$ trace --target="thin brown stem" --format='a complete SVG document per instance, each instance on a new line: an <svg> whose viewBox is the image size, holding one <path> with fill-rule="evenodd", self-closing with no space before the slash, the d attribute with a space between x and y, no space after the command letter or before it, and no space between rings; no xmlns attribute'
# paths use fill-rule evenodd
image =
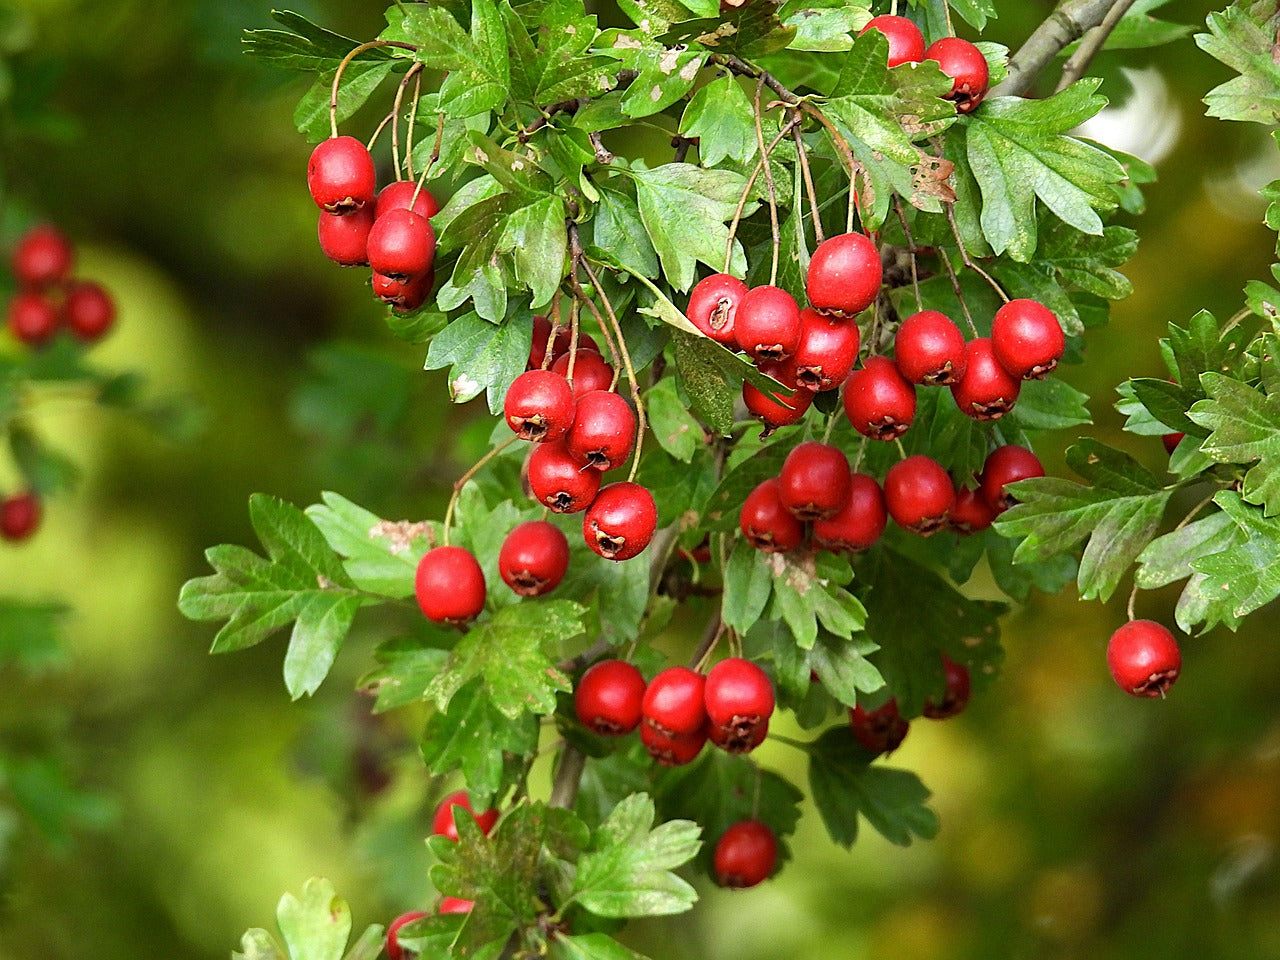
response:
<svg viewBox="0 0 1280 960"><path fill-rule="evenodd" d="M372 49L391 46L416 52L418 48L412 44L397 41L379 40L373 40L358 45L349 52L338 65L332 82L329 108L331 128L331 137L338 137L337 109L338 105L338 95L341 78L350 62L362 53Z"/></svg>
<svg viewBox="0 0 1280 960"><path fill-rule="evenodd" d="M453 517L461 490L485 465L519 439L518 435L514 435L487 452L454 483L452 493L447 507L443 524L442 539L443 544L447 546L450 542L450 531Z"/></svg>
<svg viewBox="0 0 1280 960"><path fill-rule="evenodd" d="M940 251L939 258L944 266L950 278L952 286L967 323L974 337L981 336L972 318L959 282L956 272L952 266L949 258L944 251Z"/></svg>
<svg viewBox="0 0 1280 960"><path fill-rule="evenodd" d="M405 158L407 177L411 180L415 179L412 160L414 132L418 105L421 97L421 70L411 70L410 73L415 73L415 90L409 114L406 133L406 149Z"/></svg>
<svg viewBox="0 0 1280 960"><path fill-rule="evenodd" d="M389 113L380 121L366 145L366 150L372 152L374 146L379 136L394 116L394 112Z"/></svg>
<svg viewBox="0 0 1280 960"><path fill-rule="evenodd" d="M820 217L820 210L816 195L816 191L809 164L807 150L804 145L802 131L797 123L791 131L796 144L800 167L810 205L816 244L821 244L825 238Z"/></svg>
<svg viewBox="0 0 1280 960"><path fill-rule="evenodd" d="M762 126L761 92L764 86L764 80L762 76L757 83L754 100L754 120L758 149L761 151L769 204L772 244L772 255L769 285L776 285L780 254L780 245L781 241L778 216L776 190L772 172L772 165L769 154L766 150Z"/></svg>
<svg viewBox="0 0 1280 960"><path fill-rule="evenodd" d="M1129 621L1135 620L1135 609L1136 601L1139 589L1138 583L1135 579L1127 601L1126 610Z"/></svg>
<svg viewBox="0 0 1280 960"><path fill-rule="evenodd" d="M690 660L690 668L696 671L701 671L710 657L715 647L727 628L723 621L719 607L707 623L698 646Z"/></svg>
<svg viewBox="0 0 1280 960"><path fill-rule="evenodd" d="M896 211L908 244L913 290L918 313L923 307L919 284L917 257L917 248L909 226L904 207L900 197L895 196L894 201Z"/></svg>
<svg viewBox="0 0 1280 960"><path fill-rule="evenodd" d="M392 142L393 166L395 173L395 179L400 180L402 172L399 147L399 134L400 118L403 98L409 82L421 69L421 65L416 63L406 72L397 88L393 103L392 111L393 119L391 128Z"/></svg>
<svg viewBox="0 0 1280 960"><path fill-rule="evenodd" d="M423 170L417 181L414 193L411 199L410 210L414 206L429 174L434 165L439 159L442 146L445 118L444 113L440 113L438 117L437 130L432 152L428 158Z"/></svg>
<svg viewBox="0 0 1280 960"><path fill-rule="evenodd" d="M999 283L973 261L967 250L957 224L954 213L954 204L946 203L944 208L950 228L965 266L979 275L991 286L1003 302L1007 303L1010 299Z"/></svg>
<svg viewBox="0 0 1280 960"><path fill-rule="evenodd" d="M778 135L758 161L748 178L743 190L733 218L730 223L729 233L726 247L724 273L729 273L731 269L733 244L741 218L752 189L771 152L789 132L791 127L798 120L791 120Z"/></svg>

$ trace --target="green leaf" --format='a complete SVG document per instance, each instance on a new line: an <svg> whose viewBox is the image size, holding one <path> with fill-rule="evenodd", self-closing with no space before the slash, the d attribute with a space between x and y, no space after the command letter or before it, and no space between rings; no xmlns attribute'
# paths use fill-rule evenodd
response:
<svg viewBox="0 0 1280 960"><path fill-rule="evenodd" d="M1280 513L1280 396L1267 396L1234 378L1210 371L1199 378L1209 398L1197 402L1186 414L1193 422L1212 431L1199 448L1218 463L1253 464L1244 475L1242 493L1245 502L1263 506L1264 516L1270 517Z"/></svg>
<svg viewBox="0 0 1280 960"><path fill-rule="evenodd" d="M680 124L680 133L689 138L697 138L699 162L705 167L716 167L727 157L745 165L755 157L758 149L755 132L753 106L739 82L731 75L727 75L704 86L694 94L684 112Z"/></svg>
<svg viewBox="0 0 1280 960"><path fill-rule="evenodd" d="M843 705L851 707L857 704L857 693L874 693L886 686L884 677L867 656L881 649L866 633L847 639L840 639L824 632L818 638L809 655L810 668L817 676L826 691Z"/></svg>
<svg viewBox="0 0 1280 960"><path fill-rule="evenodd" d="M658 443L668 454L684 463L689 463L698 449L704 445L703 431L701 426L680 401L674 384L670 378L659 381L649 392L646 404L649 425Z"/></svg>
<svg viewBox="0 0 1280 960"><path fill-rule="evenodd" d="M80 472L78 467L63 455L47 446L36 434L26 427L15 423L10 426L8 439L13 460L27 487L43 497L47 497L72 488L79 480Z"/></svg>
<svg viewBox="0 0 1280 960"><path fill-rule="evenodd" d="M994 0L947 0L951 8L973 27L980 31L984 31L989 18L996 18L998 14Z"/></svg>
<svg viewBox="0 0 1280 960"><path fill-rule="evenodd" d="M1010 418L1023 429L1036 430L1065 429L1094 422L1087 408L1088 396L1058 378L1048 377L1044 379L1024 382Z"/></svg>
<svg viewBox="0 0 1280 960"><path fill-rule="evenodd" d="M1138 0L1120 20L1107 38L1103 50L1121 50L1142 49L1160 46L1183 38L1192 32L1193 27L1160 20L1151 15L1151 11L1167 4L1171 0ZM1070 46L1063 52L1070 53L1079 47L1077 43Z"/></svg>
<svg viewBox="0 0 1280 960"><path fill-rule="evenodd" d="M423 760L434 775L442 777L456 770L460 770L469 790L477 796L491 797L501 793L504 782L504 758L521 760L537 750L538 724L532 715L525 714L513 719L503 715L490 701L481 682L473 681L457 693L451 700L447 711L434 714L427 723L421 742Z"/></svg>
<svg viewBox="0 0 1280 960"><path fill-rule="evenodd" d="M790 448L786 443L772 443L732 466L726 472L720 484L708 500L706 518L714 529L736 529L741 505L754 488L765 480L778 475Z"/></svg>
<svg viewBox="0 0 1280 960"><path fill-rule="evenodd" d="M346 558L343 565L352 582L362 590L397 599L413 596L416 568L423 554L438 541L438 525L426 522L386 521L333 492L322 492L323 505L308 506L305 513L335 552Z"/></svg>
<svg viewBox="0 0 1280 960"><path fill-rule="evenodd" d="M770 614L772 618L786 621L799 647L811 649L818 638L819 625L829 633L846 640L866 626L867 613L861 602L846 589L852 578L852 572L847 562L837 556L797 552L764 554L764 559L772 574L773 586Z"/></svg>
<svg viewBox="0 0 1280 960"><path fill-rule="evenodd" d="M1202 391L1190 392L1180 385L1156 378L1135 378L1128 382L1128 388L1142 409L1146 411L1161 429L1154 435L1161 435L1171 432L1188 432L1200 438L1207 436L1207 430L1188 419L1187 411L1195 401L1197 393Z"/></svg>
<svg viewBox="0 0 1280 960"><path fill-rule="evenodd" d="M613 62L607 58L587 53L598 35L596 17L579 15L546 30L544 21L528 18L537 11L516 11L508 4L503 4L503 12L512 44L511 71L512 96L522 102L537 106L543 106L567 100L597 96L613 86ZM536 50L527 35L530 25L537 35L538 45Z"/></svg>
<svg viewBox="0 0 1280 960"><path fill-rule="evenodd" d="M310 72L318 72L335 69L339 62L360 44L354 40L320 27L293 11L272 11L272 17L288 30L245 30L242 40L246 54L271 62L271 66ZM394 55L382 48L373 48L362 52L351 62L385 60Z"/></svg>
<svg viewBox="0 0 1280 960"><path fill-rule="evenodd" d="M792 50L827 52L839 52L849 50L853 45L852 34L867 24L870 12L857 6L824 6L805 7L791 11L792 4L787 4L783 10L785 26L795 29L796 33L789 46ZM795 6L802 6L802 1Z"/></svg>
<svg viewBox="0 0 1280 960"><path fill-rule="evenodd" d="M726 625L744 635L759 620L768 604L772 589L772 576L771 569L763 554L752 547L744 540L740 540L735 547L724 570L724 590L722 602L722 617Z"/></svg>
<svg viewBox="0 0 1280 960"><path fill-rule="evenodd" d="M1222 551L1191 561L1192 569L1205 576L1200 591L1208 600L1202 615L1207 627L1218 621L1235 630L1244 617L1280 596L1280 566L1274 562L1280 548L1280 520L1265 517L1260 509L1246 504L1237 492L1220 491L1213 500L1229 516L1240 532Z"/></svg>
<svg viewBox="0 0 1280 960"><path fill-rule="evenodd" d="M601 185L593 228L594 247L607 252L630 272L646 276L656 276L659 272L657 255L646 233L636 201L626 193Z"/></svg>
<svg viewBox="0 0 1280 960"><path fill-rule="evenodd" d="M401 639L390 640L380 645L374 653L379 665L359 680L359 688L376 696L373 712L378 713L426 700L428 687L444 666L448 658L448 651L439 647L425 646L418 639ZM439 638L442 642L450 638L441 630Z"/></svg>
<svg viewBox="0 0 1280 960"><path fill-rule="evenodd" d="M566 272L568 241L564 203L559 197L546 196L510 212L496 250L512 255L516 278L532 292L531 306L536 309L549 304Z"/></svg>
<svg viewBox="0 0 1280 960"><path fill-rule="evenodd" d="M189 581L183 586L178 605L185 616L197 620L228 619L214 638L213 653L243 649L261 642L275 631L295 621L284 666L285 684L294 699L316 690L328 672L360 606L368 601L357 592L340 562L316 528L296 506L260 493L250 498L250 520L269 555L267 560L242 547L224 545L205 552L217 574Z"/></svg>
<svg viewBox="0 0 1280 960"><path fill-rule="evenodd" d="M282 897L277 908L277 920L288 949L290 960L342 960L351 928L351 914L347 903L338 897L331 882L322 878L310 878L304 885L301 899L288 892Z"/></svg>
<svg viewBox="0 0 1280 960"><path fill-rule="evenodd" d="M671 335L681 385L690 398L694 409L711 429L726 436L732 431L734 420L734 406L740 396L743 381L748 380L765 389L782 390L781 386L722 345L704 336L694 336L677 329Z"/></svg>
<svg viewBox="0 0 1280 960"><path fill-rule="evenodd" d="M600 933L594 933L577 936L557 936L552 942L552 960L648 960L644 956L636 953L606 934Z"/></svg>
<svg viewBox="0 0 1280 960"><path fill-rule="evenodd" d="M429 68L450 72L440 90L439 108L451 116L464 117L494 109L506 101L510 79L510 64L507 40L502 14L493 0L472 0L471 29L469 35L444 8L413 4L387 10L388 27L380 38L411 43L417 47L414 58Z"/></svg>
<svg viewBox="0 0 1280 960"><path fill-rule="evenodd" d="M0 598L0 664L17 663L27 672L37 672L57 664L65 658L62 643L62 625L71 609L63 604L37 603L15 599Z"/></svg>
<svg viewBox="0 0 1280 960"><path fill-rule="evenodd" d="M357 61L350 62L344 72L339 91L336 116L339 123L348 119L358 111L390 73L394 64L391 60L373 61ZM330 102L335 69L320 75L295 108L293 120L298 131L314 144L330 136Z"/></svg>
<svg viewBox="0 0 1280 960"><path fill-rule="evenodd" d="M449 385L452 402L463 403L486 391L489 409L495 415L501 411L503 399L510 385L526 366L532 334L532 318L517 317L500 324L489 323L474 312L455 320L431 342L424 368L430 370L451 366Z"/></svg>
<svg viewBox="0 0 1280 960"><path fill-rule="evenodd" d="M1137 559L1138 568L1135 573L1135 580L1140 589L1153 590L1190 577L1195 574L1193 563L1200 558L1221 552L1235 545L1239 529L1227 512L1216 512L1155 539L1144 549Z"/></svg>
<svg viewBox="0 0 1280 960"><path fill-rule="evenodd" d="M233 951L231 960L290 960L287 956L269 933L261 928L254 928L247 931L242 937L239 951Z"/></svg>
<svg viewBox="0 0 1280 960"><path fill-rule="evenodd" d="M600 34L594 52L615 59L619 68L636 71L637 75L623 94L621 104L623 113L634 120L660 112L675 103L691 89L708 54L702 49L683 45L667 46L650 38L641 30L607 30Z"/></svg>
<svg viewBox="0 0 1280 960"><path fill-rule="evenodd" d="M1241 2L1207 16L1208 33L1195 35L1195 41L1202 50L1240 74L1210 91L1204 99L1210 116L1228 120L1252 121L1272 125L1280 116L1280 66L1275 62L1273 50L1280 15L1271 3Z"/></svg>
<svg viewBox="0 0 1280 960"><path fill-rule="evenodd" d="M1236 368L1245 339L1244 330L1238 325L1228 330L1221 330L1214 316L1206 310L1195 315L1184 329L1170 322L1168 338L1160 342L1172 355L1177 381L1186 393L1189 402L1206 397L1200 374L1207 372L1222 373Z"/></svg>

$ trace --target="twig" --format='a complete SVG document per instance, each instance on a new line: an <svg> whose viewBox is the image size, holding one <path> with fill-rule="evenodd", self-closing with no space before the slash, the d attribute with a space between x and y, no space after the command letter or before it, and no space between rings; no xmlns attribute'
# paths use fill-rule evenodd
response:
<svg viewBox="0 0 1280 960"><path fill-rule="evenodd" d="M958 228L954 213L954 203L944 203L944 208L949 225L964 264L969 269L979 274L994 290L1004 303L1008 303L1010 299L999 283L992 278L987 272L976 264L970 257Z"/></svg>
<svg viewBox="0 0 1280 960"><path fill-rule="evenodd" d="M1089 29L1101 23L1111 9L1126 0L1067 0L1057 7L1010 59L1006 78L990 92L989 97L1020 95L1029 87L1035 78L1060 51L1079 38Z"/></svg>
<svg viewBox="0 0 1280 960"><path fill-rule="evenodd" d="M548 804L550 807L567 809L572 807L575 801L585 766L585 754L573 744L566 743L557 767Z"/></svg>
<svg viewBox="0 0 1280 960"><path fill-rule="evenodd" d="M754 116L757 145L761 152L769 202L772 245L772 255L770 279L770 285L776 285L779 262L781 240L778 219L777 200L770 155L766 150L762 127L761 92L764 86L764 80L762 76L757 83L754 100Z"/></svg>
<svg viewBox="0 0 1280 960"><path fill-rule="evenodd" d="M671 145L675 150L672 163L684 163L689 150L695 140L677 134L671 138Z"/></svg>
<svg viewBox="0 0 1280 960"><path fill-rule="evenodd" d="M923 310L922 300L919 285L917 261L917 248L909 226L901 198L895 195L894 200L895 208L907 241L913 288L918 312Z"/></svg>
<svg viewBox="0 0 1280 960"><path fill-rule="evenodd" d="M1118 0L1106 14L1100 24L1089 29L1083 36L1079 45L1065 64L1059 81L1055 89L1055 93L1062 91L1081 77L1100 50L1118 23L1133 5L1136 0Z"/></svg>
<svg viewBox="0 0 1280 960"><path fill-rule="evenodd" d="M798 123L792 130L792 136L796 143L799 163L812 212L812 217L816 243L821 244L825 238L820 218L820 210L817 199L815 187L807 157L807 150L803 143L803 135Z"/></svg>

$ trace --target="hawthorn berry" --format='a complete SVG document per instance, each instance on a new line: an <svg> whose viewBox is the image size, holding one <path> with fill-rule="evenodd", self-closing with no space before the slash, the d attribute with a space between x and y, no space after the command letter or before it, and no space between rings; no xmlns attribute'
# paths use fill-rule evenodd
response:
<svg viewBox="0 0 1280 960"><path fill-rule="evenodd" d="M451 896L446 896L441 899L437 912L440 914L455 914L470 913L474 907L474 901Z"/></svg>
<svg viewBox="0 0 1280 960"><path fill-rule="evenodd" d="M403 914L395 918L387 927L385 947L389 960L405 960L405 951L399 941L398 934L400 928L416 920L429 916L425 911L411 911Z"/></svg>
<svg viewBox="0 0 1280 960"><path fill-rule="evenodd" d="M930 385L950 385L962 379L966 370L965 338L954 322L938 311L927 310L916 313L902 322L895 335L895 362L903 377L911 383Z"/></svg>
<svg viewBox="0 0 1280 960"><path fill-rule="evenodd" d="M850 711L850 722L852 731L859 744L876 755L891 753L899 747L909 732L909 722L901 716L895 699L890 699L880 707L873 710L867 710L860 705L853 707Z"/></svg>
<svg viewBox="0 0 1280 960"><path fill-rule="evenodd" d="M979 532L988 528L995 519L996 513L984 498L980 489L961 487L956 490L955 501L948 515L948 525L959 534L966 535Z"/></svg>
<svg viewBox="0 0 1280 960"><path fill-rule="evenodd" d="M720 885L731 888L748 888L758 885L771 875L777 863L777 840L772 830L759 820L744 820L733 824L723 833L717 842L713 858L715 874Z"/></svg>
<svg viewBox="0 0 1280 960"><path fill-rule="evenodd" d="M810 304L819 313L841 317L852 317L868 307L878 295L882 280L882 266L879 251L867 236L855 233L845 233L828 238L818 245L811 257L806 279L806 294Z"/></svg>
<svg viewBox="0 0 1280 960"><path fill-rule="evenodd" d="M889 51L887 65L891 68L906 62L919 62L924 59L925 45L923 36L918 26L906 17L890 15L882 15L873 18L859 34L864 34L869 30L877 30L888 39Z"/></svg>
<svg viewBox="0 0 1280 960"><path fill-rule="evenodd" d="M586 510L600 491L601 473L588 467L570 454L563 440L537 445L528 461L528 481L533 497L555 513L574 513Z"/></svg>
<svg viewBox="0 0 1280 960"><path fill-rule="evenodd" d="M813 441L805 441L793 448L783 463L778 480L778 496L784 507L798 519L805 522L834 517L847 503L850 489L851 473L848 461L842 451L833 446Z"/></svg>
<svg viewBox="0 0 1280 960"><path fill-rule="evenodd" d="M564 377L554 372L535 369L520 374L512 383L504 399L504 415L507 423L520 439L537 442L555 441L565 436L574 422L575 406L572 388Z"/></svg>
<svg viewBox="0 0 1280 960"><path fill-rule="evenodd" d="M401 280L424 275L432 265L436 246L434 232L428 219L404 208L393 208L375 219L368 236L367 253L369 263L373 271L388 277Z"/></svg>
<svg viewBox="0 0 1280 960"><path fill-rule="evenodd" d="M959 409L971 418L982 421L1000 419L1012 409L1020 390L1020 381L1010 375L996 359L990 338L975 338L966 344L966 371L964 377L950 388Z"/></svg>
<svg viewBox="0 0 1280 960"><path fill-rule="evenodd" d="M92 342L101 338L113 326L116 315L116 308L114 300L104 287L94 281L81 281L71 285L62 304L62 315L66 324L76 338L85 342Z"/></svg>
<svg viewBox="0 0 1280 960"><path fill-rule="evenodd" d="M29 491L11 495L0 501L0 537L11 542L21 541L30 537L38 528L42 514L40 500L34 492Z"/></svg>
<svg viewBox="0 0 1280 960"><path fill-rule="evenodd" d="M853 473L851 477L849 497L845 507L831 517L815 521L811 530L815 546L834 552L857 552L870 548L882 535L887 524L887 513L882 489L875 479L863 473Z"/></svg>
<svg viewBox="0 0 1280 960"><path fill-rule="evenodd" d="M605 736L620 736L633 730L640 724L646 685L640 672L632 663L614 659L598 661L584 673L574 690L575 712L580 722L598 734Z"/></svg>
<svg viewBox="0 0 1280 960"><path fill-rule="evenodd" d="M32 227L21 236L13 252L11 262L13 274L19 285L29 288L41 288L61 283L70 276L74 260L73 247L64 233L52 225L44 224Z"/></svg>
<svg viewBox="0 0 1280 960"><path fill-rule="evenodd" d="M505 538L499 552L498 567L501 578L517 594L523 596L541 596L555 589L564 577L570 561L568 542L563 532L547 521L529 521L516 526Z"/></svg>
<svg viewBox="0 0 1280 960"><path fill-rule="evenodd" d="M46 295L34 290L24 290L16 293L8 305L7 318L8 326L15 337L24 343L34 346L39 346L51 340L57 331L59 323L59 311L56 303Z"/></svg>
<svg viewBox="0 0 1280 960"><path fill-rule="evenodd" d="M998 515L1016 502L1013 496L1005 492L1005 485L1024 479L1045 476L1045 471L1040 461L1033 452L1019 445L1009 444L995 448L987 457L980 476L980 491L988 506Z"/></svg>
<svg viewBox="0 0 1280 960"><path fill-rule="evenodd" d="M657 527L657 508L651 493L642 485L629 481L623 481L610 484L601 489L583 517L583 532L586 543L595 552L606 559L620 562L635 557L647 547Z"/></svg>
<svg viewBox="0 0 1280 960"><path fill-rule="evenodd" d="M767 436L779 427L795 424L801 420L813 402L813 391L796 387L767 392L761 390L748 381L744 381L742 392L743 403L751 414L762 421L765 427L763 435ZM783 384L794 384L796 380L796 368L792 358L778 363L764 363L759 365L760 372Z"/></svg>
<svg viewBox="0 0 1280 960"><path fill-rule="evenodd" d="M430 621L451 625L462 625L475 618L484 607L486 592L484 576L479 563L471 552L461 547L445 545L433 548L425 553L417 566L415 578L415 595L423 613Z"/></svg>
<svg viewBox="0 0 1280 960"><path fill-rule="evenodd" d="M428 299L435 285L434 267L430 267L423 275L400 279L392 279L376 273L372 274L372 284L375 295L398 312L403 313L418 309Z"/></svg>
<svg viewBox="0 0 1280 960"><path fill-rule="evenodd" d="M751 359L761 362L776 362L786 359L794 353L799 342L801 329L800 310L794 298L786 291L776 286L764 285L747 290L739 302L734 323L734 334L737 344Z"/></svg>
<svg viewBox="0 0 1280 960"><path fill-rule="evenodd" d="M730 347L736 347L735 319L740 303L749 290L745 283L729 274L718 273L703 279L691 291L686 316L695 327L707 336Z"/></svg>
<svg viewBox="0 0 1280 960"><path fill-rule="evenodd" d="M955 493L951 478L939 464L928 456L917 454L896 463L888 470L884 482L884 495L888 513L900 527L928 536L946 525L948 514L954 503Z"/></svg>
<svg viewBox="0 0 1280 960"><path fill-rule="evenodd" d="M499 812L494 808L477 813L472 806L467 790L460 790L447 795L438 806L433 816L432 832L455 842L459 840L456 822L457 810L462 809L471 815L485 835L489 834L499 818Z"/></svg>
<svg viewBox="0 0 1280 960"><path fill-rule="evenodd" d="M573 420L565 440L570 456L601 472L617 468L625 463L633 448L636 432L636 419L631 407L624 398L613 392L600 390L585 393L577 400Z"/></svg>
<svg viewBox="0 0 1280 960"><path fill-rule="evenodd" d="M597 350L585 348L580 343L573 369L571 384L573 394L576 399L594 391L607 391L613 386L614 369ZM566 352L555 360L551 367L552 371L567 378L569 373L569 354Z"/></svg>
<svg viewBox="0 0 1280 960"><path fill-rule="evenodd" d="M746 497L740 510L740 527L748 543L756 549L767 552L784 552L797 548L804 540L804 525L782 503L779 493L779 479L769 478L762 482Z"/></svg>
<svg viewBox="0 0 1280 960"><path fill-rule="evenodd" d="M552 324L548 318L542 315L534 315L533 320L533 331L527 369L543 368L548 344L551 339ZM555 337L551 344L551 363L568 353L571 342L571 329L567 326L561 326L557 328ZM591 336L580 333L579 340L579 349L600 352L597 343Z"/></svg>
<svg viewBox="0 0 1280 960"><path fill-rule="evenodd" d="M400 180L388 184L378 192L374 208L375 219L392 209L405 209L410 210L422 217L431 218L439 211L440 207L433 195L425 186L419 190L416 180Z"/></svg>
<svg viewBox="0 0 1280 960"><path fill-rule="evenodd" d="M991 341L996 358L1002 367L1015 379L1041 379L1054 369L1065 350L1065 336L1055 314L1039 302L1028 299L1015 299L1006 303L996 312L992 326Z"/></svg>
<svg viewBox="0 0 1280 960"><path fill-rule="evenodd" d="M860 346L860 331L855 322L825 317L811 308L804 308L800 314L800 339L792 359L796 369L795 382L797 386L813 391L826 391L840 386L849 376L858 358Z"/></svg>
<svg viewBox="0 0 1280 960"><path fill-rule="evenodd" d="M952 90L945 97L955 102L957 112L964 114L975 110L986 95L989 81L989 67L981 51L970 41L956 37L945 37L936 41L925 50L923 59L937 62L942 72L953 80Z"/></svg>
<svg viewBox="0 0 1280 960"><path fill-rule="evenodd" d="M1183 432L1176 432L1162 435L1161 439L1164 447L1169 455L1172 455L1185 435Z"/></svg>
<svg viewBox="0 0 1280 960"><path fill-rule="evenodd" d="M749 752L762 744L767 737L769 726L769 720L764 720L748 728L741 735L732 727L708 726L708 738L713 745L729 753L737 754Z"/></svg>
<svg viewBox="0 0 1280 960"><path fill-rule="evenodd" d="M705 679L704 700L707 717L711 725L711 738L716 745L732 753L748 752L763 741L762 727L766 729L775 706L773 686L767 674L752 661L731 656L712 667Z"/></svg>
<svg viewBox="0 0 1280 960"><path fill-rule="evenodd" d="M344 215L320 212L317 224L317 236L321 251L329 260L341 266L364 266L368 264L367 246L369 234L374 222L374 214L371 206L366 205L351 213Z"/></svg>
<svg viewBox="0 0 1280 960"><path fill-rule="evenodd" d="M1136 697L1163 697L1179 676L1181 664L1180 650L1172 633L1161 624L1150 620L1134 620L1123 625L1112 634L1107 649L1107 663L1115 682L1128 693Z"/></svg>
<svg viewBox="0 0 1280 960"><path fill-rule="evenodd" d="M846 414L851 424L860 434L877 440L890 441L899 437L911 426L916 410L916 395L914 386L904 378L891 359L881 356L873 356L866 359L862 368L853 372L845 383L843 401Z"/></svg>
<svg viewBox="0 0 1280 960"><path fill-rule="evenodd" d="M661 671L647 684L642 701L642 715L645 725L669 737L695 734L703 729L707 720L705 697L706 678L702 674L684 666L672 666Z"/></svg>
<svg viewBox="0 0 1280 960"><path fill-rule="evenodd" d="M942 700L936 704L931 700L926 701L923 708L923 715L931 719L947 719L958 715L963 712L969 702L971 682L969 670L963 665L955 662L944 655L942 659L945 673L945 687Z"/></svg>
<svg viewBox="0 0 1280 960"><path fill-rule="evenodd" d="M315 204L327 212L337 214L349 213L375 201L376 173L372 158L364 144L353 136L330 137L317 145L310 156L307 173L308 188Z"/></svg>
<svg viewBox="0 0 1280 960"><path fill-rule="evenodd" d="M686 765L696 759L708 739L708 731L705 725L690 734L669 735L647 724L642 724L639 729L641 741L652 758L661 765L669 767Z"/></svg>

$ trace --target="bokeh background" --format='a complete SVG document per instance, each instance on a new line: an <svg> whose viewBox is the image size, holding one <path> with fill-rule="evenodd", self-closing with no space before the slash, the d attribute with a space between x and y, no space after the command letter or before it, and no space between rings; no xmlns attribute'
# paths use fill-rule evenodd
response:
<svg viewBox="0 0 1280 960"><path fill-rule="evenodd" d="M39 675L4 670L0 737L54 751L85 796L64 798L75 816L65 837L0 816L0 959L226 958L246 926L273 926L276 899L314 874L331 877L363 926L420 905L430 896L422 838L437 786L426 781L412 745L420 717L369 723L367 702L352 691L372 641L358 629L315 699L291 705L280 678L283 638L229 658L207 655L214 627L182 621L174 604L182 581L205 572L202 548L220 542L252 543L246 498L261 490L307 505L332 488L386 516L438 515L446 483L462 471L438 440L461 431L479 445L491 423L478 406L450 409L441 376L420 373L424 350L392 339L360 276L333 268L319 253L303 172L309 148L291 125L292 106L308 81L254 64L240 52L239 30L270 25L266 0L185 0L181 2L34 0L6 11L0 25L5 64L4 221L14 223L40 210L80 243L82 271L117 294L122 321L92 356L102 367L143 371L155 396L188 396L203 415L196 440L179 444L124 418L69 401L46 404L37 428L76 456L84 483L49 506L46 527L29 546L0 548L0 594L72 603L63 663ZM1102 654L1124 604L1080 604L1071 592L1035 598L1007 620L1004 677L958 721L919 725L893 762L920 771L944 823L938 840L897 850L867 832L850 854L829 844L816 815L804 819L790 866L754 892L728 893L704 884L704 903L688 918L634 925L632 942L658 960L924 960L928 958L1280 958L1280 644L1266 610L1236 636L1221 630L1184 643L1185 672L1167 702L1137 702L1117 692ZM1202 307L1230 316L1246 279L1266 277L1276 238L1263 229L1257 188L1280 175L1276 146L1261 129L1206 120L1198 98L1229 75L1186 40L1158 50L1104 55L1097 63L1118 111L1090 133L1158 163L1138 256L1126 270L1137 291L1089 341L1086 364L1065 375L1093 396L1094 436L1121 443L1154 469L1164 461L1160 443L1120 434L1113 385L1131 375L1163 375L1155 339ZM295 0L294 9L357 38L376 34L380 5ZM988 37L1014 44L1053 7L1047 0L1005 3ZM800 755L768 744L759 759L804 781ZM1173 0L1160 15L1200 26L1211 4ZM333 417L349 393L367 394L367 417ZM1144 600L1138 614L1169 620L1174 594Z"/></svg>

